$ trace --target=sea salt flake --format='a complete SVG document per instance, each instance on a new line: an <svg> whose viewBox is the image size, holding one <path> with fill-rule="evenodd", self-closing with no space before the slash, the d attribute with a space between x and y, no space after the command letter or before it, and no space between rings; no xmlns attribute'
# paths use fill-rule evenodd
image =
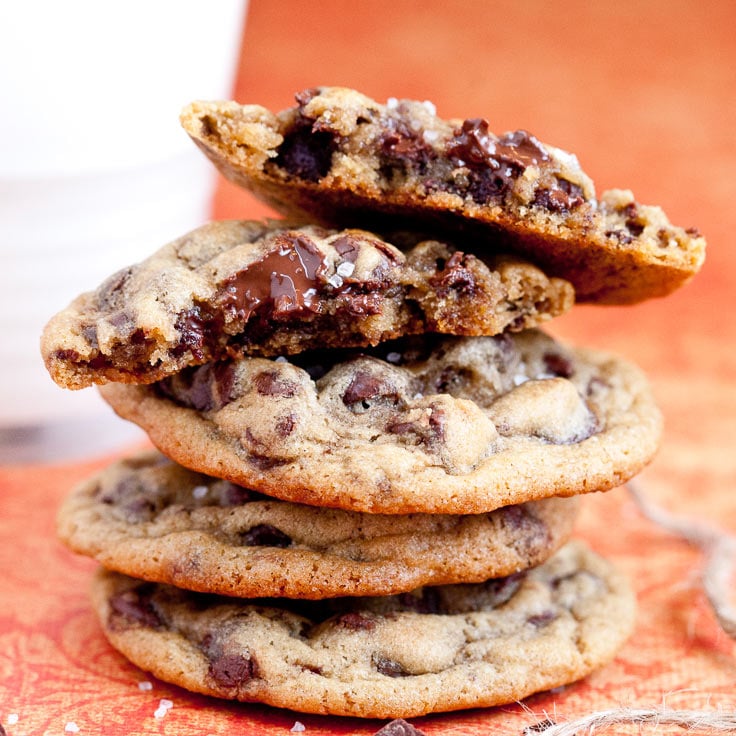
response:
<svg viewBox="0 0 736 736"><path fill-rule="evenodd" d="M7 724L10 725L14 725L18 723L19 719L19 715L16 713L9 713L7 719Z"/></svg>
<svg viewBox="0 0 736 736"><path fill-rule="evenodd" d="M170 709L173 708L173 702L168 699L160 699L159 706L153 714L155 718L160 719L164 718Z"/></svg>
<svg viewBox="0 0 736 736"><path fill-rule="evenodd" d="M295 722L291 729L290 728L291 732L302 732L306 730L306 728L304 724L298 721L295 721Z"/></svg>
<svg viewBox="0 0 736 736"><path fill-rule="evenodd" d="M386 106L389 110L396 109L398 106L398 99L394 97L390 97L387 101Z"/></svg>
<svg viewBox="0 0 736 736"><path fill-rule="evenodd" d="M208 491L207 486L201 485L193 488L192 493L195 499L202 499L207 495Z"/></svg>
<svg viewBox="0 0 736 736"><path fill-rule="evenodd" d="M436 107L433 102L432 102L428 100L424 100L422 104L428 112L432 115L436 115Z"/></svg>
<svg viewBox="0 0 736 736"><path fill-rule="evenodd" d="M423 130L423 138L426 143L434 143L439 139L440 135L439 131L431 130Z"/></svg>
<svg viewBox="0 0 736 736"><path fill-rule="evenodd" d="M151 682L147 681L140 681L139 683L138 681L138 686L139 690L144 691L149 691L153 689L153 686Z"/></svg>
<svg viewBox="0 0 736 736"><path fill-rule="evenodd" d="M339 274L335 273L326 280L333 288L337 288L341 287L343 283L343 279Z"/></svg>
<svg viewBox="0 0 736 736"><path fill-rule="evenodd" d="M337 266L336 271L338 275L344 278L351 276L355 269L355 264L348 261L344 261Z"/></svg>
<svg viewBox="0 0 736 736"><path fill-rule="evenodd" d="M390 363L395 364L399 363L401 359L401 354L398 352L389 352L386 356L386 360Z"/></svg>
<svg viewBox="0 0 736 736"><path fill-rule="evenodd" d="M67 722L64 728L65 732L73 733L77 733L81 730L75 722Z"/></svg>

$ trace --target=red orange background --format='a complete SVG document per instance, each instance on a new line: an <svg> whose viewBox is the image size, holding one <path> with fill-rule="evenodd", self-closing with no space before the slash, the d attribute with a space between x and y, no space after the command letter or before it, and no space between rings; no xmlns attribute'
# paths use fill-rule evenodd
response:
<svg viewBox="0 0 736 736"><path fill-rule="evenodd" d="M639 480L651 499L674 512L714 523L736 534L736 324L731 303L736 292L736 254L730 240L736 221L736 44L736 5L716 1L650 0L634 3L452 0L365 0L359 3L251 0L234 98L278 109L290 105L294 91L317 84L350 85L376 98L405 97L433 100L442 116L487 117L496 132L524 127L546 141L575 152L599 188L632 188L641 202L662 205L676 224L698 226L709 240L707 264L694 282L669 298L627 308L578 307L551 325L550 331L571 342L616 351L639 363L648 372L666 418L665 440L659 456ZM156 681L151 691L140 691L138 681L149 679L108 647L87 603L86 590L93 564L62 549L53 536L54 509L70 487L110 458L92 458L86 463L0 467L0 722L9 734L61 734L70 720L84 733L129 734L284 734L298 719L309 734L373 733L381 723L300 715L261 706L220 703ZM736 646L717 626L698 585L701 553L642 519L623 489L588 498L577 533L629 572L640 599L638 629L615 662L576 686L531 698L526 704L413 719L427 734L514 734L549 715L565 721L598 709L625 706L736 710ZM213 207L215 217L261 217L268 211L246 194L221 181ZM161 720L153 717L161 697L175 705Z"/></svg>

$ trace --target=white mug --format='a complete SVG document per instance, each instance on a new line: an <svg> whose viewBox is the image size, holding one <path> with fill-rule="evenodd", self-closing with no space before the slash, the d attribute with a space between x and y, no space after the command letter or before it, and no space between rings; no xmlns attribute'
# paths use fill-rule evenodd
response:
<svg viewBox="0 0 736 736"><path fill-rule="evenodd" d="M167 242L208 221L215 178L213 169L178 125L179 109L194 99L230 98L248 0L220 0L205 5L191 0L127 0L123 2L28 0L5 5L0 12L0 376L0 462L89 455L111 447L137 431L117 419L92 388L74 392L56 387L44 369L38 341L45 322L80 293L94 288L114 271L142 259Z"/></svg>

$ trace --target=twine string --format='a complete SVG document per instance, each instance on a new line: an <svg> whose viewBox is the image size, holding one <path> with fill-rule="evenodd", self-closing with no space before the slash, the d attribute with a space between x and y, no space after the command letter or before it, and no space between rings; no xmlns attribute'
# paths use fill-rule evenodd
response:
<svg viewBox="0 0 736 736"><path fill-rule="evenodd" d="M736 569L736 537L703 522L673 515L649 501L643 493L637 483L630 481L627 485L629 492L643 516L656 525L700 548L704 553L705 559L701 575L701 582L707 599L720 626L729 637L736 639L736 609L729 594Z"/></svg>

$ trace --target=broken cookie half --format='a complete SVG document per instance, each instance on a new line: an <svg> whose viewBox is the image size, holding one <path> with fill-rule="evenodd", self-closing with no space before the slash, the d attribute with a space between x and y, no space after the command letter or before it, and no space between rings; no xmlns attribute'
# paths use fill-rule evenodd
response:
<svg viewBox="0 0 736 736"><path fill-rule="evenodd" d="M542 142L524 130L495 136L485 119L445 120L438 117L431 103L392 99L383 105L349 88L319 87L296 94L297 105L276 114L259 105L241 105L234 102L194 102L182 112L181 121L188 134L228 179L246 188L284 214L332 226L364 227L382 232L405 230L431 232L433 237L456 237L460 233L472 234L477 252L515 251L534 261L548 273L573 282L578 301L625 304L668 294L690 280L704 262L705 239L693 228L674 227L659 207L639 204L629 190L610 190L597 197L594 186L573 155Z"/></svg>
<svg viewBox="0 0 736 736"><path fill-rule="evenodd" d="M513 256L479 258L438 240L422 241L405 253L378 236L363 230L328 230L319 226L290 227L282 222L231 221L210 223L168 245L140 263L115 273L94 291L83 294L47 324L42 340L42 353L51 376L63 387L77 388L110 382L151 383L191 366L233 357L290 355L312 348L365 347L403 336L428 332L462 335L490 335L532 327L568 310L575 300L572 286L562 279L548 278L536 267Z"/></svg>

